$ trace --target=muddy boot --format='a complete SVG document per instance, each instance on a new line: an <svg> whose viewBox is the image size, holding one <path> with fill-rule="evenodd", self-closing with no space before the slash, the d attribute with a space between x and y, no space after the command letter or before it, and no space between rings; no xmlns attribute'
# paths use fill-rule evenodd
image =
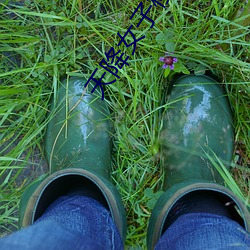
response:
<svg viewBox="0 0 250 250"><path fill-rule="evenodd" d="M84 90L85 78L74 77L67 81L64 81L58 90L55 101L53 100L50 110L50 120L48 124L45 139L45 154L49 163L50 171L49 175L41 180L30 186L22 196L20 207L20 217L19 224L21 228L33 224L44 212L51 204L61 196L74 194L92 197L101 203L109 210L123 240L125 240L126 230L126 217L124 207L120 195L110 179L112 124L107 104L101 100L100 95L97 91L90 95L92 88L90 84Z"/></svg>
<svg viewBox="0 0 250 250"><path fill-rule="evenodd" d="M148 228L148 237L147 241L148 249L153 249L167 228L180 216L187 213L201 212L222 215L236 221L247 230L250 230L250 216L246 207L240 199L232 192L228 188L224 187L224 181L220 174L211 162L218 164L218 159L223 162L228 170L232 159L234 144L234 134L232 116L230 107L227 98L219 85L212 79L206 76L184 76L175 81L171 90L168 101L170 105L163 117L163 127L160 135L161 145L161 162L165 172L164 183L164 192L153 209Z"/></svg>

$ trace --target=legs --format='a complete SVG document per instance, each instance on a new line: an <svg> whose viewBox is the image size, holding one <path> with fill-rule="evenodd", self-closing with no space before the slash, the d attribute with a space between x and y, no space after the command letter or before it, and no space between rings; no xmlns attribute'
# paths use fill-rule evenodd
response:
<svg viewBox="0 0 250 250"><path fill-rule="evenodd" d="M158 250L172 249L177 250L210 249L234 249L245 250L249 249L250 245L250 236L237 222L230 219L224 216L214 214L202 213L189 213L183 215L176 220L165 232L162 236L157 244L155 249Z"/></svg>
<svg viewBox="0 0 250 250"><path fill-rule="evenodd" d="M0 239L0 244L2 248L7 250L40 249L66 249L64 250L73 249L105 249L123 249L123 243L118 230L114 223L110 213L103 205L96 200L86 196L77 196L65 196L61 197L51 204L42 216L31 226L4 238Z"/></svg>
<svg viewBox="0 0 250 250"><path fill-rule="evenodd" d="M202 190L191 192L185 195L176 202L170 211L163 225L162 235L155 248L156 250L171 249L181 250L206 249L238 249L245 250L249 249L250 243L250 234L246 232L244 222L235 209L235 203L226 195L215 191Z"/></svg>
<svg viewBox="0 0 250 250"><path fill-rule="evenodd" d="M243 230L250 230L250 215L245 206L239 198L229 190L223 186L223 180L209 159L215 154L224 162L229 163L232 156L233 133L231 115L227 100L217 84L211 79L204 77L187 77L178 82L187 86L174 91L171 98L181 100L165 115L162 134L162 162L165 172L164 189L165 193L161 196L153 210L149 225L148 236L148 248L168 249L181 248L192 249L196 246L201 249L206 246L227 248L239 243L242 248L249 243L248 234ZM46 249L50 246L68 249L68 245L73 245L75 249L88 249L117 249L122 248L126 231L125 212L119 194L110 181L109 175L110 157L110 125L106 108L99 110L100 104L91 97L87 95L83 97L80 88L84 83L81 79L75 79L68 92L73 96L65 96L65 90L61 87L59 94L60 103L52 107L58 111L48 126L47 135L47 156L51 165L51 175L33 186L25 193L21 207L20 223L22 227L32 225L28 228L4 239L2 244L22 244L35 248L37 242ZM71 193L83 195L69 198L64 198ZM70 102L69 113L65 116L67 112L65 104ZM239 212L241 216L237 214L235 206ZM225 232L230 232L225 236Z"/></svg>
<svg viewBox="0 0 250 250"><path fill-rule="evenodd" d="M112 249L116 250L123 249L123 243L117 228L114 223L109 211L99 202L89 197L83 196L69 196L65 197L61 197L55 201L35 223L29 227L4 238L0 239L0 244L3 249L10 250L28 250L39 249L43 250L54 249L66 250L71 249L87 249L91 250L96 249L101 250ZM157 244L155 249L158 250L172 249L177 250L210 249L236 249L245 250L249 249L250 243L250 235L236 222L224 216L208 213L186 213L177 218L167 229L163 234Z"/></svg>
<svg viewBox="0 0 250 250"><path fill-rule="evenodd" d="M20 203L19 216L19 222L20 228L38 224L45 225L51 223L51 219L69 234L72 232L77 232L84 246L90 249L113 249L109 247L116 247L120 249L125 239L126 233L126 219L125 212L119 192L111 182L110 177L112 142L111 144L112 129L113 125L111 121L108 105L93 94L89 94L89 89L84 88L87 79L79 77L73 77L66 81L62 82L57 92L57 96L53 100L50 107L51 118L47 126L45 138L45 154L50 167L50 174L46 177L30 186L23 195ZM62 197L70 195L81 195L75 200L65 200ZM91 201L84 196L90 197L95 200ZM54 208L50 210L51 203ZM55 239L54 244L59 244Z"/></svg>
<svg viewBox="0 0 250 250"><path fill-rule="evenodd" d="M214 216L223 216L226 220L231 219L242 226L242 230L250 231L250 215L244 203L232 192L228 188L224 187L224 181L220 173L229 169L233 154L234 138L232 115L231 109L225 94L219 85L211 78L204 76L194 76L190 75L179 78L174 83L169 97L169 103L172 103L163 115L163 124L160 136L161 150L161 164L165 173L164 184L164 192L157 202L152 212L148 228L147 241L148 249L153 250L164 233L169 236L171 233L175 224L184 218L188 218L189 213L196 216L200 213L211 214ZM205 224L198 233L192 229L185 231L191 237L193 233L197 235L198 239L206 239L206 231L211 229L218 230L218 236L221 243L228 243L226 238L220 237L221 233L226 228L207 228ZM194 220L196 224L204 223L204 219L202 220L198 218ZM186 244L181 238L183 237L178 233L178 239L181 244ZM222 170L220 166L220 161L226 167ZM214 220L210 219L206 222L212 223ZM194 223L190 220L186 225ZM202 249L199 245L196 249ZM173 237L171 243L175 241ZM184 224L177 229L182 228ZM208 240L208 244L212 243Z"/></svg>

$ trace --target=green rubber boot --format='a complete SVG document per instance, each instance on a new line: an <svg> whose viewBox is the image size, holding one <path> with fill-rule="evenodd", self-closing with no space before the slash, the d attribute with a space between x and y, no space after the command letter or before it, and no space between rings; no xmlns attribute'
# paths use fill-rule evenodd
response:
<svg viewBox="0 0 250 250"><path fill-rule="evenodd" d="M180 77L173 85L169 100L170 106L167 111L163 116L163 125L160 137L161 143L161 162L165 172L164 183L164 192L157 202L152 212L149 224L147 241L148 249L154 249L158 241L166 229L171 216L171 210L178 201L188 194L198 191L206 196L206 191L213 192L212 195L217 196L226 201L231 201L226 204L235 204L241 216L237 214L239 218L239 222L246 230L250 231L250 216L246 207L237 196L224 186L224 181L218 172L211 163L209 157L215 158L214 153L224 164L228 169L232 159L234 143L234 134L231 110L226 96L217 83L212 79L206 76L191 76Z"/></svg>
<svg viewBox="0 0 250 250"><path fill-rule="evenodd" d="M23 195L20 204L20 213L19 224L21 228L33 224L44 212L48 206L60 196L74 192L80 192L96 199L109 209L122 238L125 242L126 232L126 217L124 207L119 193L110 181L111 153L111 142L112 124L110 120L110 115L106 103L99 98L101 94L96 91L92 94L88 94L93 87L89 84L87 89L83 90L86 79L75 77L68 81L64 81L58 90L57 99L52 102L50 115L51 119L48 124L45 139L45 151L46 157L49 163L50 171L49 176L38 181L27 189Z"/></svg>

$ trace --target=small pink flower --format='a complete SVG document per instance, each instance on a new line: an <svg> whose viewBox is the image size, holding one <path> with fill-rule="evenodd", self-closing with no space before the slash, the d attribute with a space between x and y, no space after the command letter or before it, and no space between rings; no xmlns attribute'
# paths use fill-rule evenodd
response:
<svg viewBox="0 0 250 250"><path fill-rule="evenodd" d="M170 56L169 53L165 53L165 57L161 57L160 56L159 61L164 62L163 66L161 67L165 69L168 67L171 69L169 70L173 70L174 68L174 63L176 63L178 61L177 58Z"/></svg>

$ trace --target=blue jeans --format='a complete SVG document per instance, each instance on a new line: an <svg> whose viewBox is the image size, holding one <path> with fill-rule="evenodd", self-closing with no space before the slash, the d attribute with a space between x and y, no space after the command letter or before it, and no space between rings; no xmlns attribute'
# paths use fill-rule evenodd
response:
<svg viewBox="0 0 250 250"><path fill-rule="evenodd" d="M74 196L72 197L61 197L51 205L43 215L34 224L29 227L7 236L0 239L0 249L7 250L58 250L79 250L83 249L88 250L107 250L111 249L118 250L123 249L123 244L117 228L112 219L109 211L98 202L91 198L82 196ZM163 235L156 246L156 250L168 249L172 250L217 249L232 249L243 250L250 249L250 235L237 223L225 217L209 214L197 213L186 214L178 218L168 229Z"/></svg>
<svg viewBox="0 0 250 250"><path fill-rule="evenodd" d="M158 250L163 250L167 249L174 250L193 250L216 249L231 250L235 249L240 250L250 250L250 234L245 231L238 223L225 217L213 214L199 213L189 213L181 216L167 229L159 241L155 249Z"/></svg>
<svg viewBox="0 0 250 250"><path fill-rule="evenodd" d="M123 244L119 232L112 219L110 212L98 202L92 198L81 196L74 196L70 197L61 197L53 203L39 219L32 225L15 233L0 239L0 249L3 250L76 250L100 250L106 250L110 249L117 250L123 249Z"/></svg>

